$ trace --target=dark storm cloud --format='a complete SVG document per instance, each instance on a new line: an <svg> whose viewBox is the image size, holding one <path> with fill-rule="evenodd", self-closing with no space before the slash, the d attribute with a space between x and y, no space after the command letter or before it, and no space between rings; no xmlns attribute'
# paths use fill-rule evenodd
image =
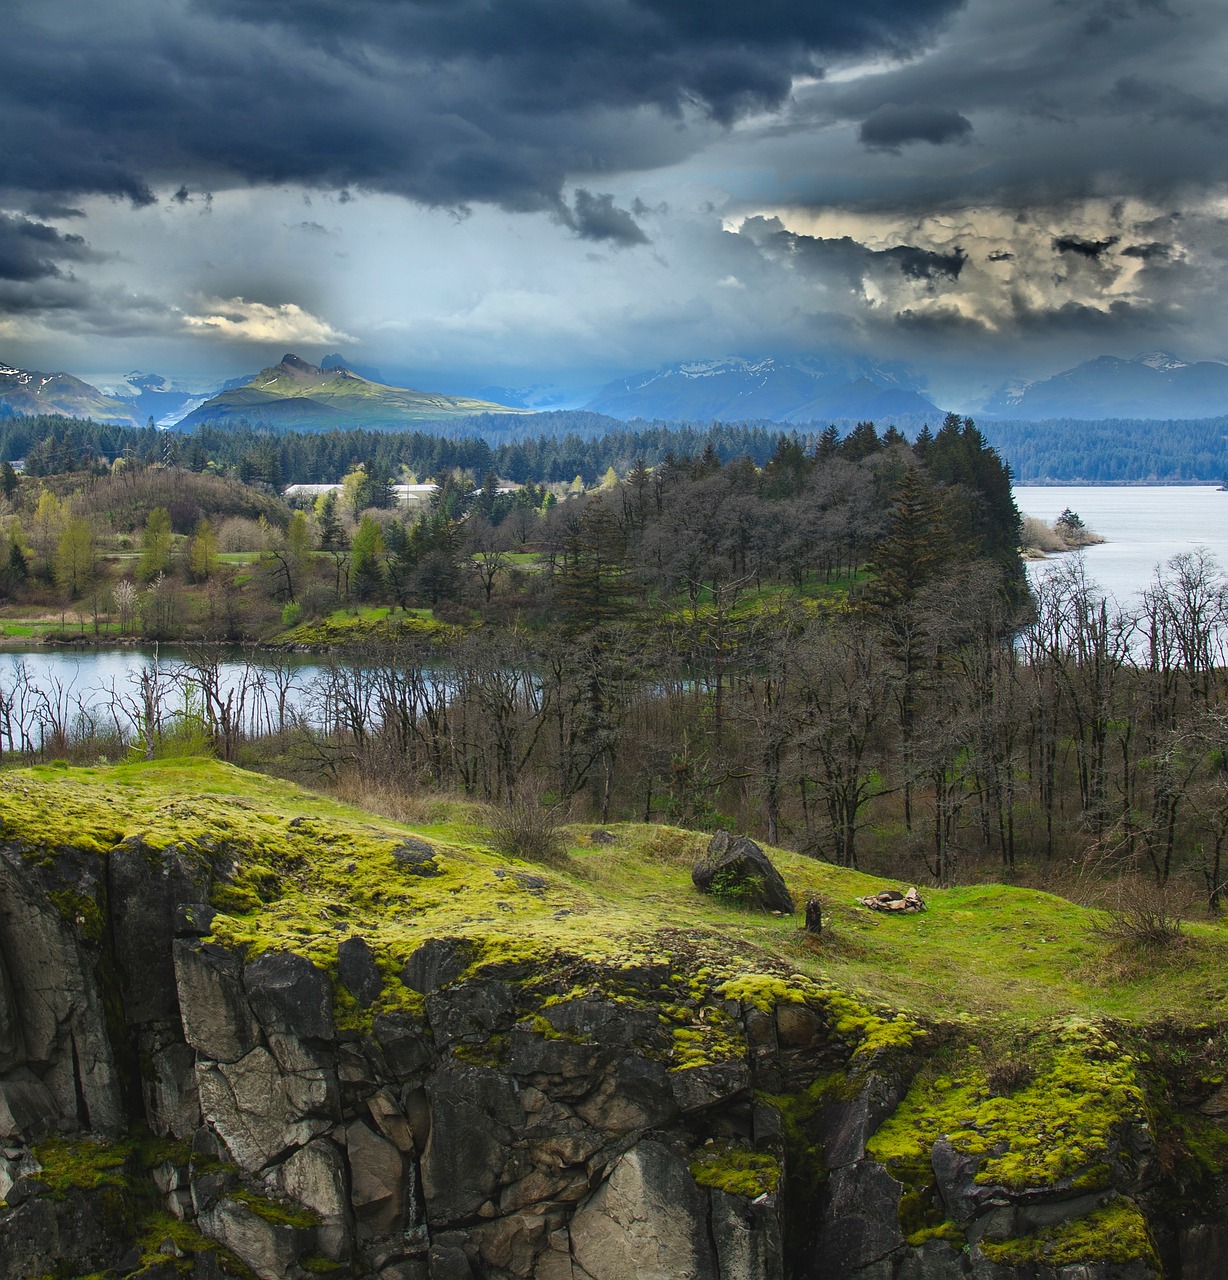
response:
<svg viewBox="0 0 1228 1280"><path fill-rule="evenodd" d="M907 279L933 285L941 278L953 282L957 280L967 260L965 252L959 247L942 253L904 244L880 250L873 249L848 236L835 238L815 237L786 230L777 218L755 217L744 222L740 231L771 254L821 276L842 279L852 289L859 292L867 277L880 273L884 265L894 269Z"/></svg>
<svg viewBox="0 0 1228 1280"><path fill-rule="evenodd" d="M1098 240L1091 240L1076 236L1061 236L1052 238L1052 246L1055 252L1075 254L1093 260L1098 260L1110 249L1119 242L1120 237L1115 235Z"/></svg>
<svg viewBox="0 0 1228 1280"><path fill-rule="evenodd" d="M99 193L143 205L153 201L152 187L170 182L186 201L189 185L284 184L397 193L437 206L489 201L511 210L556 209L565 175L668 164L702 144L712 128L784 102L795 74L818 75L827 57L914 52L961 0L869 0L857 5L775 0L756 6L730 0L453 0L114 0L88 7L71 0L20 0L9 7L0 59L0 107L7 121L0 147L0 181L11 191L59 195ZM597 208L575 218L583 235L590 222L599 238L625 241L632 234ZM662 130L661 114L691 126Z"/></svg>
<svg viewBox="0 0 1228 1280"><path fill-rule="evenodd" d="M1065 201L1133 196L1179 207L1178 195L1228 182L1228 101L1222 83L1228 33L1221 0L1185 0L1179 5L1064 0L1045 4L975 0L931 52L897 66L886 65L866 75L817 82L800 91L770 134L774 168L781 178L781 204L915 212L990 203L1002 209L1053 207ZM962 134L975 148L943 147L914 160L911 116L920 121L922 112L933 113L929 139L942 138L941 119L975 121L975 133ZM816 164L815 139L819 128L842 146L829 145ZM838 196L833 200L833 157L837 163ZM897 164L891 151L903 151L911 164Z"/></svg>
<svg viewBox="0 0 1228 1280"><path fill-rule="evenodd" d="M923 141L934 145L967 140L973 131L971 122L957 111L947 108L922 105L900 106L887 102L861 123L858 138L867 147L895 151L907 143Z"/></svg>
<svg viewBox="0 0 1228 1280"><path fill-rule="evenodd" d="M0 214L0 279L22 282L62 276L60 262L67 261L85 262L98 260L98 255L92 251L80 235L64 235L53 227L19 216Z"/></svg>
<svg viewBox="0 0 1228 1280"><path fill-rule="evenodd" d="M1121 250L1121 256L1126 257L1134 257L1144 261L1155 260L1169 260L1173 255L1173 245L1160 242L1149 242L1128 246Z"/></svg>
<svg viewBox="0 0 1228 1280"><path fill-rule="evenodd" d="M649 243L648 238L635 221L630 212L614 205L612 194L594 194L582 188L576 191L573 209L565 211L564 221L583 239L611 242L623 246Z"/></svg>

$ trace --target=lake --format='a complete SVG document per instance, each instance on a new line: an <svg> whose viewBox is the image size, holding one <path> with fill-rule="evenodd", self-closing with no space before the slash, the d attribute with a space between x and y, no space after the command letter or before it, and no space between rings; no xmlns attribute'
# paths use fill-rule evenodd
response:
<svg viewBox="0 0 1228 1280"><path fill-rule="evenodd" d="M1019 486L1013 490L1020 513L1052 523L1067 507L1078 514L1089 528L1107 540L1083 551L1088 574L1102 590L1123 605L1132 603L1153 578L1155 569L1176 554L1204 546L1228 571L1228 494L1210 486L1044 486ZM1028 563L1029 574L1036 580L1064 556Z"/></svg>

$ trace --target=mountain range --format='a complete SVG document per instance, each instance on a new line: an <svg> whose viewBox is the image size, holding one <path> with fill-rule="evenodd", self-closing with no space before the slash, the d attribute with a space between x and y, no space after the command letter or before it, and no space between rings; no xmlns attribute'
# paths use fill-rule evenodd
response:
<svg viewBox="0 0 1228 1280"><path fill-rule="evenodd" d="M1228 364L1213 361L1187 362L1167 352L1152 351L1127 360L1105 354L1047 379L1008 383L992 396L981 412L990 417L1029 420L1060 418L1200 419L1228 413Z"/></svg>
<svg viewBox="0 0 1228 1280"><path fill-rule="evenodd" d="M858 358L786 361L770 357L754 360L734 356L726 359L679 362L608 384L585 408L621 419L758 420L803 423L836 419L869 419L882 422L910 415L942 416L940 410L920 392L920 379L902 368Z"/></svg>
<svg viewBox="0 0 1228 1280"><path fill-rule="evenodd" d="M130 425L142 425L133 401L105 394L96 387L65 372L48 373L17 369L0 362L0 415L25 415L60 414L71 417L90 418L97 422Z"/></svg>

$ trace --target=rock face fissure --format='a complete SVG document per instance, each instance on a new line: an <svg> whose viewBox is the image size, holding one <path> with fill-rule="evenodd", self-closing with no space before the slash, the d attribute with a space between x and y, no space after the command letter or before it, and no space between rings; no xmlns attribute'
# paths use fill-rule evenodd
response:
<svg viewBox="0 0 1228 1280"><path fill-rule="evenodd" d="M34 864L13 848L0 851L0 1280L105 1270L155 1280L251 1275L273 1280L322 1274L376 1280L1140 1280L1161 1275L1188 1280L1228 1274L1227 1182L1185 1186L1179 1214L1168 1210L1155 1138L1141 1115L1110 1125L1098 1163L1027 1179L1032 1166L1007 1164L1009 1140L909 1121L925 1059L908 1036L874 1045L845 1009L774 990L692 988L700 1017L722 1022L718 1053L683 1055L651 994L660 974L596 974L583 991L562 985L551 999L507 970L477 965L471 941L430 940L403 964L407 1011L379 1013L339 1031L335 1004L341 997L369 1010L388 980L369 944L357 935L340 945L336 976L288 950L248 958L209 941L209 858L189 848L155 851L130 838L103 859Z"/></svg>

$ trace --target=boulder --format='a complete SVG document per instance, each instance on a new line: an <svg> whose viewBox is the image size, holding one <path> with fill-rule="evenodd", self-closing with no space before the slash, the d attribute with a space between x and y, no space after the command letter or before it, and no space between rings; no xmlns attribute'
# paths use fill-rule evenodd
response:
<svg viewBox="0 0 1228 1280"><path fill-rule="evenodd" d="M758 845L746 836L734 837L723 831L713 837L704 856L695 865L692 872L693 882L700 891L748 908L790 914L794 913L795 905L781 876Z"/></svg>
<svg viewBox="0 0 1228 1280"><path fill-rule="evenodd" d="M198 1087L203 1116L225 1145L235 1163L248 1172L255 1172L328 1130L334 1122L327 1080L320 1077L283 1075L271 1053L259 1047L235 1063L208 1063L198 1067Z"/></svg>
<svg viewBox="0 0 1228 1280"><path fill-rule="evenodd" d="M219 946L180 939L174 944L173 953L179 1008L185 1039L206 1058L218 1062L236 1062L254 1049L259 1042L259 1032L243 988L241 963L238 957Z"/></svg>
<svg viewBox="0 0 1228 1280"><path fill-rule="evenodd" d="M284 1280L300 1257L312 1251L315 1245L315 1230L270 1221L255 1212L240 1200L226 1196L199 1216L198 1225L203 1234L218 1241L235 1254L262 1280Z"/></svg>
<svg viewBox="0 0 1228 1280"><path fill-rule="evenodd" d="M425 942L410 955L401 972L401 980L405 986L422 994L428 995L458 980L473 960L473 947L467 940L454 938L436 938Z"/></svg>
<svg viewBox="0 0 1228 1280"><path fill-rule="evenodd" d="M380 1238L389 1236L401 1226L404 1213L404 1161L398 1149L359 1120L346 1126L346 1150L350 1173L350 1199L361 1237Z"/></svg>
<svg viewBox="0 0 1228 1280"><path fill-rule="evenodd" d="M379 996L383 985L383 981L370 946L362 936L355 935L341 942L338 949L338 975L341 982L362 1007L369 1008Z"/></svg>
<svg viewBox="0 0 1228 1280"><path fill-rule="evenodd" d="M243 979L250 1006L266 1032L304 1040L331 1041L334 1037L332 991L327 975L309 960L292 952L269 951L244 967Z"/></svg>
<svg viewBox="0 0 1228 1280"><path fill-rule="evenodd" d="M619 1158L609 1176L576 1212L569 1229L573 1258L593 1280L624 1280L633 1276L640 1280L718 1280L717 1264L709 1238L707 1197L696 1185L685 1163L660 1142L644 1139Z"/></svg>
<svg viewBox="0 0 1228 1280"><path fill-rule="evenodd" d="M332 1260L342 1262L350 1257L352 1250L352 1235L350 1227L350 1211L345 1159L337 1145L326 1137L312 1141L293 1153L279 1168L272 1185L277 1193L290 1198L318 1215L321 1223L316 1229L318 1250Z"/></svg>

